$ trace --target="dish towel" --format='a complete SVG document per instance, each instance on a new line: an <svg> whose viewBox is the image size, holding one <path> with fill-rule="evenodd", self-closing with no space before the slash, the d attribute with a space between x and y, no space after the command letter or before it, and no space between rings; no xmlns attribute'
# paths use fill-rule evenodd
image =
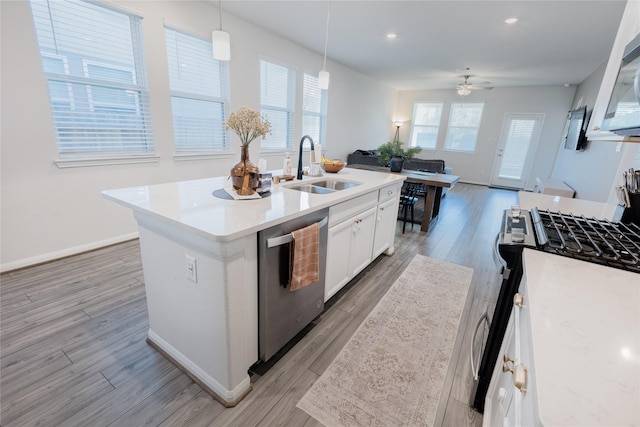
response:
<svg viewBox="0 0 640 427"><path fill-rule="evenodd" d="M295 291L319 280L319 225L316 223L304 228L292 232L293 239L291 243L290 254L290 266L291 270L290 279L290 291Z"/></svg>

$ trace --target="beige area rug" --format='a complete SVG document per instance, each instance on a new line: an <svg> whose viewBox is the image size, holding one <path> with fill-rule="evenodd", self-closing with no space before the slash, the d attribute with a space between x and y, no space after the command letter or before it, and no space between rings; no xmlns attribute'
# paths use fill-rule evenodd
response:
<svg viewBox="0 0 640 427"><path fill-rule="evenodd" d="M369 315L329 367L299 402L297 406L326 426L433 426L441 393L473 273L472 269L447 262L417 255Z"/></svg>

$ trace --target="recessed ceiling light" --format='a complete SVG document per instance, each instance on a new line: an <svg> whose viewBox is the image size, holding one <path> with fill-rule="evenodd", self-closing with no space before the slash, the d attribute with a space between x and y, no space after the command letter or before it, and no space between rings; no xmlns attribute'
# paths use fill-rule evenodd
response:
<svg viewBox="0 0 640 427"><path fill-rule="evenodd" d="M518 18L512 17L514 18L509 18L504 21L505 23L510 24L516 24L514 23L518 22Z"/></svg>
<svg viewBox="0 0 640 427"><path fill-rule="evenodd" d="M387 33L386 36L388 39L395 39L397 36L397 34L395 33Z"/></svg>

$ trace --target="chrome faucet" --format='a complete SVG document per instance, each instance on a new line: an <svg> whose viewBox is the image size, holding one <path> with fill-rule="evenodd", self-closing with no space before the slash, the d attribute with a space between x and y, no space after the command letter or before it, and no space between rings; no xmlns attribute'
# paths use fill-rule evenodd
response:
<svg viewBox="0 0 640 427"><path fill-rule="evenodd" d="M313 152L314 148L314 143L312 139L309 135L306 135L302 137L302 138L299 145L299 156L298 160L297 177L298 180L302 180L303 173L302 168L302 156L303 146L305 139L308 139L310 143L310 147Z"/></svg>

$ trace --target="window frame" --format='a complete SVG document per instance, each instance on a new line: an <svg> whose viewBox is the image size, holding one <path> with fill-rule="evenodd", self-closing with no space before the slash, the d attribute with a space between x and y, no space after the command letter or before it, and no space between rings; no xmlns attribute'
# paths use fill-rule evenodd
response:
<svg viewBox="0 0 640 427"><path fill-rule="evenodd" d="M410 133L409 146L412 147L418 146L425 150L437 150L438 146L438 139L442 122L442 115L444 108L445 103L441 101L425 101L421 102L414 102L414 106L412 116L411 128ZM418 105L430 105L439 106L440 110L438 123L436 126L432 125L426 125L416 124L416 112L418 108ZM415 132L416 132L417 128L436 128L435 136L436 136L433 148L416 144L416 140L417 136Z"/></svg>
<svg viewBox="0 0 640 427"><path fill-rule="evenodd" d="M229 114L230 106L230 75L228 62L213 59L217 65L220 78L219 85L220 93L220 97L193 92L188 92L172 89L170 73L168 69L169 79L170 100L172 115L172 125L174 140L174 160L196 160L206 158L228 157L232 155L232 146L231 133L227 130L225 125ZM223 141L222 148L210 147L191 148L183 147L178 147L175 132L175 119L173 109L173 104L174 98L215 103L221 104L223 116L222 125L222 137ZM166 38L169 31L174 31L188 37L200 40L212 44L209 40L194 33L166 23L163 30ZM165 53L168 48L167 43L165 39ZM171 68L168 60L167 68Z"/></svg>
<svg viewBox="0 0 640 427"><path fill-rule="evenodd" d="M328 91L318 88L317 84L318 80L317 75L305 72L303 75L302 84L303 88L302 95L303 99L302 110L302 131L303 135L308 134L304 127L305 123L305 117L318 117L320 121L319 126L319 136L318 141L313 140L326 149L326 128L328 105ZM312 88L320 92L320 111L307 110L305 107L307 77L315 80L315 88Z"/></svg>
<svg viewBox="0 0 640 427"><path fill-rule="evenodd" d="M142 41L142 17L134 12L98 2L82 2L84 9L79 19L59 19L60 15L51 23L52 15L44 22L42 4L29 1L32 12L31 22L36 34L36 44L40 58L42 74L49 90L48 99L55 136L57 157L54 161L59 168L135 163L157 162L158 158L153 131L149 90L146 74ZM132 75L139 79L128 85L88 77L86 64L90 62L116 69L120 65L101 61L106 55L86 55L78 43L70 44L68 50L58 50L58 45L53 49L48 38L40 39L44 36L73 28L72 34L79 39L91 24L85 12L96 12L94 16L122 15L115 19L128 22L118 27L124 29L121 34L131 43L131 53ZM62 136L61 132L84 130L79 125L82 113L89 114L89 119L98 124L103 117L92 115L96 111L91 100L91 86L101 86L121 90L134 91L136 98L136 127L126 129L117 123L108 123L103 127L88 131L89 137L83 138L77 135L70 137ZM57 112L56 103L61 100L53 98L50 85L55 82L66 84L70 97L67 111L70 127L63 120L64 112ZM111 139L100 140L105 131L117 132L132 131L139 133L140 137L131 144L122 144L126 140L119 137ZM45 71L44 58L53 58L62 59L64 66L64 73ZM77 72L71 75L72 66L69 62L73 59ZM82 149L85 144L93 149ZM47 25L49 29L45 29L42 25Z"/></svg>
<svg viewBox="0 0 640 427"><path fill-rule="evenodd" d="M446 151L462 153L475 153L476 151L480 126L482 125L482 120L485 109L485 102L452 102L450 106L446 133L443 144L443 151ZM473 127L467 126L452 126L451 122L454 116L453 112L455 107L464 105L477 105L481 106L481 110L477 126ZM451 130L454 129L475 129L475 137L472 150L448 147L448 143Z"/></svg>
<svg viewBox="0 0 640 427"><path fill-rule="evenodd" d="M293 139L295 127L296 113L296 86L297 72L295 68L274 60L265 58L260 58L259 62L260 88L260 113L268 119L268 111L283 112L287 114L287 119L286 140L284 146L266 147L264 143L261 144L261 152L267 154L273 154L287 152L291 151L294 147L293 143ZM287 103L286 107L273 106L263 103L262 94L263 89L262 84L263 63L287 69L287 94L286 92ZM270 120L272 127L272 132L274 127L274 121ZM263 141L268 140L270 136L266 136Z"/></svg>

